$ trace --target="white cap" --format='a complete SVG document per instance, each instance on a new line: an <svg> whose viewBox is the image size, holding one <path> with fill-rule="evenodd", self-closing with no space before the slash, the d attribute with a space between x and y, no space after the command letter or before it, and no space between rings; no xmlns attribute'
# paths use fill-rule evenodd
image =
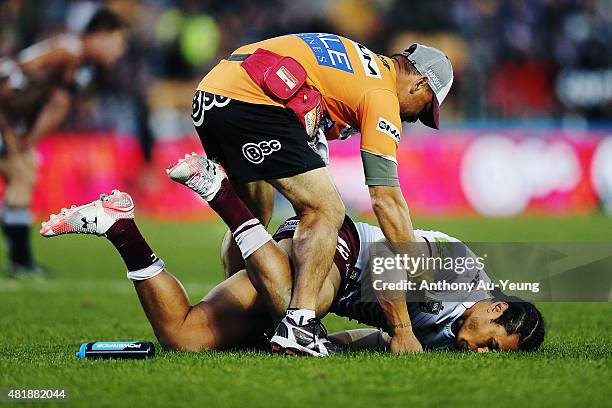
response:
<svg viewBox="0 0 612 408"><path fill-rule="evenodd" d="M439 130L439 107L447 96L453 83L453 70L451 62L445 54L436 48L414 43L400 54L407 58L410 61L420 74L428 78L428 83L434 94L431 106L419 115L419 120L426 125Z"/></svg>

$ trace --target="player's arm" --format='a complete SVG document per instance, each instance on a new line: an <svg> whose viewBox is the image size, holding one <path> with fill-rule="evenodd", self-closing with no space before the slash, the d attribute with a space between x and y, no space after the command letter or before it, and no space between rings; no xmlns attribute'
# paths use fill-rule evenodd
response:
<svg viewBox="0 0 612 408"><path fill-rule="evenodd" d="M393 245L396 253L406 252L406 244L415 241L413 229L407 204L400 190L398 176L396 154L401 134L401 123L398 105L394 94L385 90L376 90L366 95L359 109L362 136L361 143L361 152L366 182L371 196L372 207L385 238ZM392 333L391 351L400 353L405 352L420 352L423 348L414 335L406 304L406 292L400 291L376 290L376 295Z"/></svg>
<svg viewBox="0 0 612 408"><path fill-rule="evenodd" d="M71 103L71 93L65 88L58 87L53 90L50 97L34 121L34 123L25 137L25 141L31 145L35 145L41 137L48 133L57 129L62 123L69 111Z"/></svg>
<svg viewBox="0 0 612 408"><path fill-rule="evenodd" d="M353 351L369 350L370 351L388 351L391 341L391 337L386 333L380 330L371 328L366 328L362 329L354 329L333 333L327 337L344 348Z"/></svg>
<svg viewBox="0 0 612 408"><path fill-rule="evenodd" d="M4 147L4 150L7 156L10 156L18 152L19 146L17 137L5 117L0 112L0 136L2 139L2 143Z"/></svg>
<svg viewBox="0 0 612 408"><path fill-rule="evenodd" d="M14 166L12 166L12 162L19 152L18 139L10 125L4 116L0 112L0 137L2 144L2 151L0 155L0 176L5 179L5 182L9 182L15 170Z"/></svg>
<svg viewBox="0 0 612 408"><path fill-rule="evenodd" d="M35 145L42 136L57 129L66 117L69 111L73 94L75 90L74 73L80 61L80 54L75 50L60 42L49 45L45 43L37 44L23 51L19 57L19 63L21 68L26 75L35 77L48 67L62 67L63 79L52 91L47 101L35 119L24 139L25 143Z"/></svg>

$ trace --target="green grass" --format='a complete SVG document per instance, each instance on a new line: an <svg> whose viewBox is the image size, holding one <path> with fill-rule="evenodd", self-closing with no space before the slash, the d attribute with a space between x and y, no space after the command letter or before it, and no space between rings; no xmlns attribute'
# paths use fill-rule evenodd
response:
<svg viewBox="0 0 612 408"><path fill-rule="evenodd" d="M73 355L82 341L154 339L131 286L125 277L123 264L110 244L103 239L79 236L45 240L35 236L37 258L55 273L48 282L22 282L0 279L0 388L67 388L70 400L57 406L101 406L116 407L191 406L210 407L371 406L413 407L430 406L517 406L521 407L610 406L612 337L612 306L608 303L548 303L539 305L548 322L548 337L541 352L533 354L490 353L486 355L462 353L432 352L416 356L399 356L365 353L321 359L285 357L253 353L200 353L196 354L162 353L150 361L79 361ZM221 279L218 248L223 229L219 223L190 225L141 222L142 231L158 255L164 258L169 269L185 283L192 300L196 301ZM417 220L419 228L438 229L466 240L481 241L611 241L612 220L598 215L591 218L526 218L503 220L464 219L460 220ZM332 316L325 320L330 331L353 327L348 321Z"/></svg>

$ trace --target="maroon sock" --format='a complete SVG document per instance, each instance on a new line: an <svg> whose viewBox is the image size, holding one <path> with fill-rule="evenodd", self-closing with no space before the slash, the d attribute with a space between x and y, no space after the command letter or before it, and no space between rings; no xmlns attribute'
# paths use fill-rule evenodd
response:
<svg viewBox="0 0 612 408"><path fill-rule="evenodd" d="M228 179L224 179L219 190L213 199L208 204L213 208L224 221L232 233L238 232L237 229L242 226L239 232L245 231L245 223L252 220L257 221L256 223L249 223L249 228L260 223L245 205L235 191Z"/></svg>
<svg viewBox="0 0 612 408"><path fill-rule="evenodd" d="M135 271L146 268L154 263L158 259L149 246L139 231L133 219L121 219L113 224L106 233L107 237L119 252L125 263L128 271Z"/></svg>

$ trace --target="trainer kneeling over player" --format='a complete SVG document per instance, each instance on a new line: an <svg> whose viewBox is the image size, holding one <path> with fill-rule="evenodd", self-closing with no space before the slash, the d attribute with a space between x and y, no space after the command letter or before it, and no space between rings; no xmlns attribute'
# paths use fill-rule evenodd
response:
<svg viewBox="0 0 612 408"><path fill-rule="evenodd" d="M247 267L252 282L263 295L269 312L282 318L270 343L276 347L309 348L315 355L326 355L325 331L314 312L319 309L318 298L333 259L337 236L345 215L344 206L317 150L317 145L327 146L325 139L344 139L361 132L361 155L374 211L386 239L393 244L415 242L408 207L400 190L397 174L396 150L401 137L401 122L421 120L425 125L438 129L438 107L449 92L453 79L452 67L447 57L437 49L417 44L390 58L376 54L357 42L333 34L307 33L277 37L241 47L211 70L202 80L194 97L192 118L208 157L222 164L241 198L265 227L271 217L273 206L273 186L291 202L299 219L290 252L295 271L295 280L288 304L273 285L274 280ZM381 296L380 302L392 334L391 350L398 352L420 352L422 348L410 326L410 316L403 300ZM226 234L223 255L226 277L245 267L231 235ZM283 251L271 251L267 262L288 275L291 269ZM305 335L293 341L284 335L294 329Z"/></svg>
<svg viewBox="0 0 612 408"><path fill-rule="evenodd" d="M239 198L219 167L205 158L193 154L167 169L170 177L194 190L214 208L228 226L246 260L246 270L241 270L215 287L202 301L192 306L181 283L167 271L164 264L153 252L140 233L134 221L134 205L129 195L118 191L85 205L63 210L42 225L41 233L45 236L80 233L106 236L122 256L144 310L159 341L167 348L180 351L192 351L256 346L276 318L267 311L264 297L256 290L248 275L254 273L266 276L275 290L274 295L282 308L288 305L294 281L291 269L276 269L276 261L270 262L271 256L281 254L287 263L299 222L296 218L287 220L272 238ZM533 351L538 349L544 339L545 329L543 317L533 304L488 293L484 289L473 291L464 301L440 302L433 308L430 302L402 302L413 322L412 332L423 347L480 351ZM338 343L353 349L369 348L393 350L392 338L386 334L393 332L384 309L377 303L363 298L361 281L367 278L371 244L384 239L381 229L364 223L355 223L347 216L339 231L332 265L327 272L317 298L316 316L320 318L329 312L356 320L383 330L353 330L333 335L318 343L301 328L289 328L283 335L289 341L274 343L275 351L293 354L321 355L321 346L327 355L338 351ZM416 230L415 234L417 242L427 242L432 256L446 252L437 241L454 242L462 253L475 257L465 245L441 232ZM465 281L490 281L485 272L478 269L467 271L462 269L454 274Z"/></svg>

